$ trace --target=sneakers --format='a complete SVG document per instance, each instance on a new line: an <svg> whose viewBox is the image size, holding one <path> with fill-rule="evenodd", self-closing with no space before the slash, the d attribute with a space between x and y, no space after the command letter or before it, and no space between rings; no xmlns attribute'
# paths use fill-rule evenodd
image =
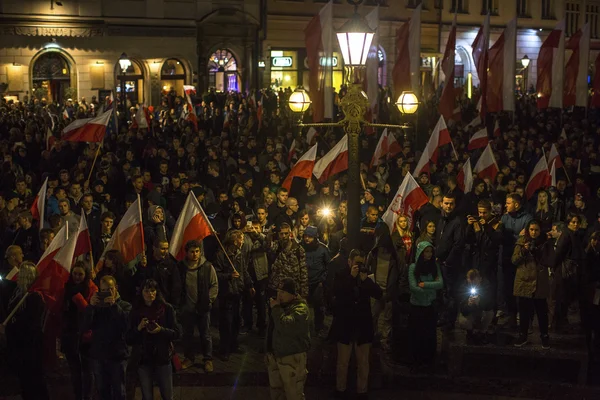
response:
<svg viewBox="0 0 600 400"><path fill-rule="evenodd" d="M181 364L181 369L184 370L189 368L193 366L194 365L194 361L190 359L186 358L185 358Z"/></svg>
<svg viewBox="0 0 600 400"><path fill-rule="evenodd" d="M541 337L542 345L542 349L546 349L544 350L550 349L549 336L547 335Z"/></svg>
<svg viewBox="0 0 600 400"><path fill-rule="evenodd" d="M212 373L214 370L213 364L212 360L206 360L204 364L204 369L206 373Z"/></svg>
<svg viewBox="0 0 600 400"><path fill-rule="evenodd" d="M528 343L527 337L520 335L518 339L514 345L516 347L522 347Z"/></svg>

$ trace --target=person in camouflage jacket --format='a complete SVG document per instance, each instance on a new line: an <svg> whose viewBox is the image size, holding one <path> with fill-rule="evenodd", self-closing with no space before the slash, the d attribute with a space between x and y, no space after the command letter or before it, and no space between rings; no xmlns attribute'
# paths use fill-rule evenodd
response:
<svg viewBox="0 0 600 400"><path fill-rule="evenodd" d="M284 278L291 278L298 282L299 288L299 293L303 298L307 297L309 292L308 283L308 274L305 251L302 246L292 239L291 234L291 228L289 224L284 223L280 226L279 233L279 240L272 243L270 250L271 268L268 286L271 298L276 292Z"/></svg>

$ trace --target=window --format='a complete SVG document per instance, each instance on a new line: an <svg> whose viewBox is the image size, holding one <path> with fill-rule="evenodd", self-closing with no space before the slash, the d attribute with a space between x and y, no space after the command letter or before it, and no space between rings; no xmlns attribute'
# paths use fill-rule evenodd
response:
<svg viewBox="0 0 600 400"><path fill-rule="evenodd" d="M588 5L586 8L586 23L590 23L590 37L596 39L599 37L598 32L598 21L600 10L600 6L596 5Z"/></svg>
<svg viewBox="0 0 600 400"><path fill-rule="evenodd" d="M498 0L482 0L482 6L481 15L486 15L489 11L490 15L498 16Z"/></svg>
<svg viewBox="0 0 600 400"><path fill-rule="evenodd" d="M177 95L184 96L184 86L186 78L186 72L183 63L177 59L168 59L163 63L161 70L161 88L165 94L173 90Z"/></svg>
<svg viewBox="0 0 600 400"><path fill-rule="evenodd" d="M577 31L579 23L579 14L580 8L579 4L567 3L565 13L566 25L565 32L566 36L570 36Z"/></svg>
<svg viewBox="0 0 600 400"><path fill-rule="evenodd" d="M407 0L407 4L406 7L409 8L415 8L420 4L422 4L422 9L425 10L427 9L427 4L426 0Z"/></svg>
<svg viewBox="0 0 600 400"><path fill-rule="evenodd" d="M529 6L528 8L529 5L527 0L517 0L517 13L518 17L524 18L522 17L528 18L530 17Z"/></svg>
<svg viewBox="0 0 600 400"><path fill-rule="evenodd" d="M450 12L452 13L456 12L457 13L463 13L467 14L468 12L468 0L452 0L452 2Z"/></svg>
<svg viewBox="0 0 600 400"><path fill-rule="evenodd" d="M555 19L554 8L554 1L552 0L541 0L542 12L541 11L542 19Z"/></svg>

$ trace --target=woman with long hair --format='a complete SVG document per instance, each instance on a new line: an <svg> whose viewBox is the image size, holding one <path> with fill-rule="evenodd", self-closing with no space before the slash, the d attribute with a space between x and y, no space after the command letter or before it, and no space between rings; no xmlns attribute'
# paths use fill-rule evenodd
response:
<svg viewBox="0 0 600 400"><path fill-rule="evenodd" d="M436 225L435 221L425 221L422 228L424 228L415 243L415 246L418 246L418 244L424 241L428 242L435 246L435 237Z"/></svg>
<svg viewBox="0 0 600 400"><path fill-rule="evenodd" d="M181 330L177 321L175 312L172 306L165 301L160 291L158 283L152 279L148 279L141 285L141 292L137 297L130 314L130 327L127 333L127 342L132 345L141 347L141 357L138 369L143 400L153 400L153 383L158 384L162 400L173 400L173 393L172 370L171 362L174 349L173 342L181 338Z"/></svg>
<svg viewBox="0 0 600 400"><path fill-rule="evenodd" d="M293 228L293 235L297 240L301 240L303 236L305 230L311 223L311 219L308 210L304 209L298 213L295 224Z"/></svg>
<svg viewBox="0 0 600 400"><path fill-rule="evenodd" d="M30 288L37 278L37 270L34 263L27 261L21 264L16 287L8 304L8 313L18 308L5 327L0 324L0 329L5 329L6 333L9 365L15 371L21 386L21 395L24 400L49 400L43 369L43 356L44 352L43 343L43 323L46 312L42 295L35 291L29 292Z"/></svg>
<svg viewBox="0 0 600 400"><path fill-rule="evenodd" d="M98 288L91 279L91 274L82 261L77 261L73 266L68 280L64 287L63 310L63 323L61 339L61 350L65 355L69 366L72 384L76 400L91 399L93 391L93 371L87 353L91 332L81 334L80 330L83 314L89 303L92 296L98 292Z"/></svg>
<svg viewBox="0 0 600 400"><path fill-rule="evenodd" d="M548 192L541 190L538 194L537 201L534 218L539 221L542 232L547 232L551 230L554 214L554 212L551 206L549 197Z"/></svg>
<svg viewBox="0 0 600 400"><path fill-rule="evenodd" d="M417 247L415 261L409 268L408 277L410 292L410 307L408 325L410 336L410 347L412 355L413 368L419 369L423 367L432 368L435 360L437 341L436 333L437 313L434 303L437 298L437 292L443 288L443 280L440 268L435 259L433 246L429 242L423 241Z"/></svg>
<svg viewBox="0 0 600 400"><path fill-rule="evenodd" d="M413 245L413 233L410 228L407 216L405 215L400 215L396 222L396 231L395 229L392 235L392 238L396 247L404 246L406 253L406 261L410 260L411 256L411 252Z"/></svg>

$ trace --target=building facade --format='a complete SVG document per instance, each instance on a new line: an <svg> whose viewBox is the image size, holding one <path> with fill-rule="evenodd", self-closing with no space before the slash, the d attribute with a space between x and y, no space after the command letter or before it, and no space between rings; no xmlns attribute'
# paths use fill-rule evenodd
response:
<svg viewBox="0 0 600 400"><path fill-rule="evenodd" d="M220 90L246 90L257 87L282 87L309 86L304 32L309 22L328 0L1 0L0 8L0 94L16 98L35 97L61 102L67 98L104 96L123 87L131 101L157 105L163 92L173 90L183 95L183 84L195 85L201 92L212 86ZM526 55L532 61L526 71L518 61L515 67L516 83L536 85L537 57L542 42L561 19L566 20L566 35L572 35L584 22L589 22L592 40L591 65L598 49L600 0L365 0L358 11L365 16L379 5L378 47L377 58L379 63L378 80L382 86L391 85L391 74L396 56L395 31L408 19L417 5L422 4L421 80L424 93L429 93L445 78L438 74L439 59L443 53L455 11L457 16L456 84L464 84L471 73L473 85L479 84L473 63L471 45L486 13L491 13L491 45L495 42L509 20L518 17L517 61ZM353 9L345 0L333 0L334 27L338 28L352 15ZM338 89L345 79L342 57L335 51L333 57L333 86ZM124 53L132 64L125 72L121 70L119 59Z"/></svg>

